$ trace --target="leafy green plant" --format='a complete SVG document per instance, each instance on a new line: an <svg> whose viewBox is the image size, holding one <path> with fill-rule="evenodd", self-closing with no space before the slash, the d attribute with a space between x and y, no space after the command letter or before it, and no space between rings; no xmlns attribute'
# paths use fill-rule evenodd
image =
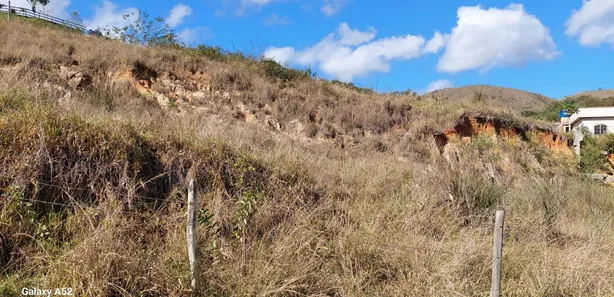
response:
<svg viewBox="0 0 614 297"><path fill-rule="evenodd" d="M199 210L197 217L197 222L198 220L199 225L204 226L208 229L212 229L215 228L216 224L211 220L214 216L214 214L208 209L207 208Z"/></svg>
<svg viewBox="0 0 614 297"><path fill-rule="evenodd" d="M261 193L250 190L248 190L241 196L235 204L235 208L233 218L234 229L232 234L233 238L237 239L244 244L245 236L249 219L256 210L257 203L261 199L263 195Z"/></svg>
<svg viewBox="0 0 614 297"><path fill-rule="evenodd" d="M601 136L597 138L597 144L599 148L608 153L614 153L614 134L607 134Z"/></svg>
<svg viewBox="0 0 614 297"><path fill-rule="evenodd" d="M472 138L471 142L471 146L478 149L481 152L490 150L496 147L496 143L493 141L492 136L485 134L480 134L473 137Z"/></svg>
<svg viewBox="0 0 614 297"><path fill-rule="evenodd" d="M581 147L579 167L581 172L589 173L593 172L597 170L605 170L607 161L606 156L603 152L604 152L604 148L600 147L597 137L585 132Z"/></svg>

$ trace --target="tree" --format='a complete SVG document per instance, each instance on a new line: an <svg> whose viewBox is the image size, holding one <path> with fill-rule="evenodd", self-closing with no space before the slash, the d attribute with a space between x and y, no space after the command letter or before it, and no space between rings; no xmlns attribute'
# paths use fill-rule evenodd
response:
<svg viewBox="0 0 614 297"><path fill-rule="evenodd" d="M35 13L36 9L36 5L39 4L43 6L45 6L51 1L49 0L25 0L32 5L32 9Z"/></svg>
<svg viewBox="0 0 614 297"><path fill-rule="evenodd" d="M117 38L126 43L135 44L139 44L149 46L176 46L180 44L177 36L173 30L165 23L163 18L157 17L150 21L149 14L143 11L139 11L138 14L132 13L124 15L122 16L126 20L134 19L134 21L127 26L121 27L113 26L109 28L101 29L107 37Z"/></svg>
<svg viewBox="0 0 614 297"><path fill-rule="evenodd" d="M579 109L577 106L578 105L574 102L566 102L561 104L560 103L559 111L566 110L569 115L571 115L577 113Z"/></svg>
<svg viewBox="0 0 614 297"><path fill-rule="evenodd" d="M73 22L80 24L82 23L82 20L78 13L78 11L74 10L76 11L71 12L71 17Z"/></svg>

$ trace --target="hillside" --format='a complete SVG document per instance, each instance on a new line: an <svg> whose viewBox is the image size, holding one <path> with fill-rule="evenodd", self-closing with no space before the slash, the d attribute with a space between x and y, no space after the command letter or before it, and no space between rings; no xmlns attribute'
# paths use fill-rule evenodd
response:
<svg viewBox="0 0 614 297"><path fill-rule="evenodd" d="M571 96L556 101L541 110L534 110L522 112L523 115L536 119L552 122L558 122L560 118L559 113L562 109L570 110L574 110L585 107L595 107L614 106L614 96L608 96L608 90L600 93L589 92L581 93L582 95ZM590 95L588 94L596 94L596 96Z"/></svg>
<svg viewBox="0 0 614 297"><path fill-rule="evenodd" d="M436 97L444 100L463 101L467 102L476 101L480 101L515 112L519 112L531 110L540 110L546 107L554 101L554 99L541 95L521 90L497 86L481 85L470 85L461 87L438 90L422 96Z"/></svg>
<svg viewBox="0 0 614 297"><path fill-rule="evenodd" d="M197 182L199 206L197 239L204 296L485 296L490 288L493 218L494 211L506 209L502 285L505 296L614 296L614 253L614 189L580 175L578 162L553 124L519 116L517 106L507 99L493 105L497 92L483 100L471 100L470 94L456 97L380 94L351 85L314 78L309 71L284 68L272 61L260 61L238 52L228 53L214 47L184 48L179 46L145 47L0 19L3 41L0 45L0 296L20 296L22 288L72 288L74 296L192 296L186 243L187 181L192 178ZM523 106L547 104L547 98L509 91L523 94Z"/></svg>
<svg viewBox="0 0 614 297"><path fill-rule="evenodd" d="M591 91L588 91L582 92L569 96L565 97L567 98L572 97L580 97L587 96L597 98L605 98L614 97L614 90L595 90Z"/></svg>

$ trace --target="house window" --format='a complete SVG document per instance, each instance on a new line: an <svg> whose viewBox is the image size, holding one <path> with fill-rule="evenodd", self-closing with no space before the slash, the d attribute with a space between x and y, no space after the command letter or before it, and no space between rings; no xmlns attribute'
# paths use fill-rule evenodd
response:
<svg viewBox="0 0 614 297"><path fill-rule="evenodd" d="M599 125L595 125L594 130L594 134L597 135L602 135L607 133L607 126L603 124L597 124Z"/></svg>
<svg viewBox="0 0 614 297"><path fill-rule="evenodd" d="M564 128L565 132L568 132L566 133L570 132L570 126L565 126Z"/></svg>

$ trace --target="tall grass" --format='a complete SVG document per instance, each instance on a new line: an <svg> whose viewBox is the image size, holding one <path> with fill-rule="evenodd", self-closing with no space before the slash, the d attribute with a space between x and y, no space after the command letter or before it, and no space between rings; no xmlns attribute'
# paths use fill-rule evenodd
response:
<svg viewBox="0 0 614 297"><path fill-rule="evenodd" d="M466 103L445 104L434 99L372 93L307 78L287 81L263 77L263 69L248 61L214 61L175 50L138 48L101 40L89 44L53 31L39 33L38 29L21 24L0 22L0 29L21 30L22 34L52 36L21 40L9 32L10 44L0 44L0 55L18 57L22 62L1 67L26 67L33 58L44 59L43 67L32 65L0 82L0 238L10 238L12 258L0 271L0 296L19 296L21 287L72 287L77 296L190 296L187 254L185 250L185 175L195 173L201 193L198 238L205 296L484 296L489 291L493 212L497 209L506 209L502 287L504 296L614 296L614 270L610 264L614 259L614 193L611 188L586 179L576 172L574 160L518 138L477 137L469 144L452 145L441 151L429 143L430 132L448 129L465 110L477 107ZM316 139L281 131L272 131L262 124L243 122L223 113L223 102L215 114L188 112L179 115L164 111L134 92L105 86L105 72L134 66L135 61L154 61L146 66L158 72L168 69L207 69L217 81L213 87L229 91L243 89L246 103L271 105L271 114L280 119L311 118L317 133L336 131L336 137ZM54 63L64 62L62 47L75 46L75 60L95 78L92 88L73 92L71 101L58 101L64 93L42 87L44 81L54 80ZM357 140L341 147L337 141L355 132Z"/></svg>

